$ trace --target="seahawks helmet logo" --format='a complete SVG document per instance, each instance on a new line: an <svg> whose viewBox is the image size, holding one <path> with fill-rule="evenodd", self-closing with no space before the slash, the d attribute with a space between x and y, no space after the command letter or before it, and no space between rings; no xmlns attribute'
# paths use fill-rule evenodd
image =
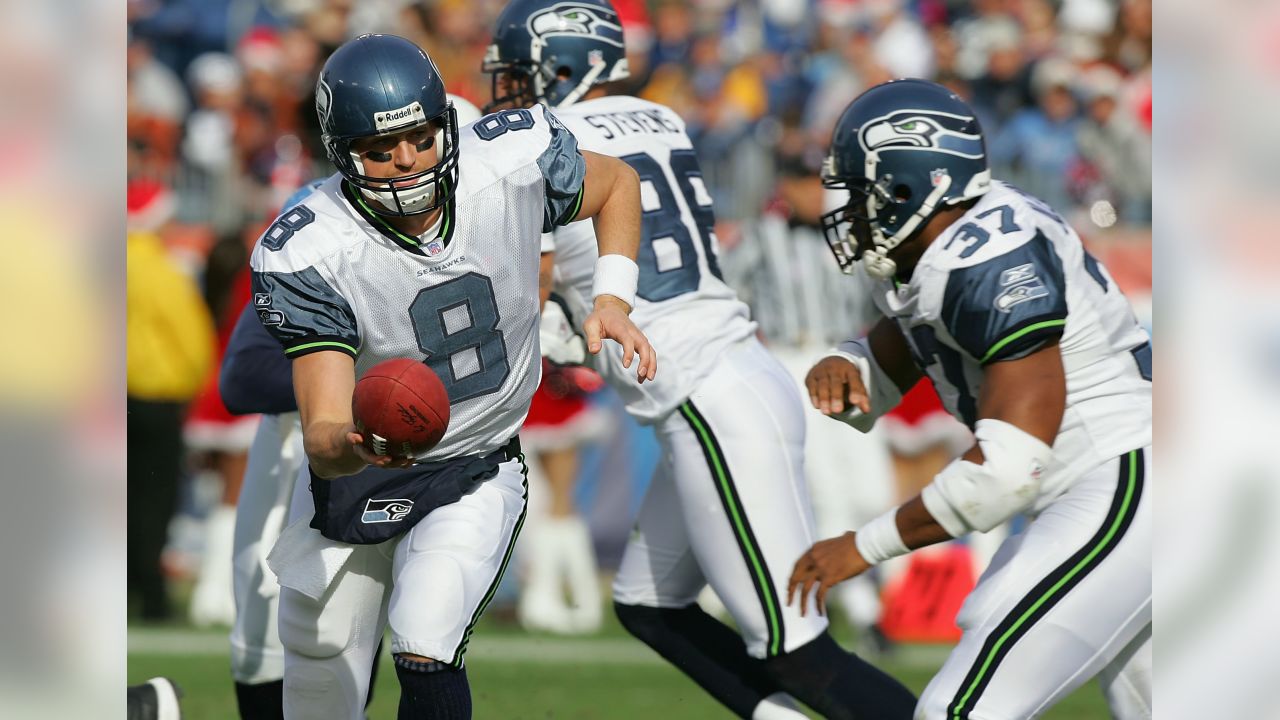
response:
<svg viewBox="0 0 1280 720"><path fill-rule="evenodd" d="M317 111L321 121L321 127L324 132L329 132L331 122L332 90L322 76L317 82L316 91L316 103Z"/></svg>
<svg viewBox="0 0 1280 720"><path fill-rule="evenodd" d="M611 18L601 15L598 8L572 3L561 3L529 16L528 25L530 33L536 38L543 38L561 36L589 36L620 48L623 48L622 29L615 16Z"/></svg>
<svg viewBox="0 0 1280 720"><path fill-rule="evenodd" d="M975 132L967 132L976 129L976 118L935 111L919 110L901 110L865 123L859 133L859 141L865 153L888 149L899 150L918 150L943 153L971 159L981 159L985 154L981 136Z"/></svg>

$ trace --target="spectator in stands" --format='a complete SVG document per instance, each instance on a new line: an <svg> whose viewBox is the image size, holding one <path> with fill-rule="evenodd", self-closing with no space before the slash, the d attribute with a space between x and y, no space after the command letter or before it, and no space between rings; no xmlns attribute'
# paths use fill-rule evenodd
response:
<svg viewBox="0 0 1280 720"><path fill-rule="evenodd" d="M1022 37L1019 27L1009 19L1002 22L989 25L984 43L987 50L983 71L971 81L972 104L989 137L999 136L1005 125L1016 114L1031 105L1030 72L1021 42Z"/></svg>
<svg viewBox="0 0 1280 720"><path fill-rule="evenodd" d="M1069 207L1073 204L1068 188L1068 175L1079 159L1077 143L1077 105L1070 86L1074 73L1070 65L1061 59L1051 58L1039 62L1033 72L1033 87L1037 100L1037 106L1019 111L989 145L989 154L994 174L1010 179L1017 186L1054 207Z"/></svg>
<svg viewBox="0 0 1280 720"><path fill-rule="evenodd" d="M160 561L170 519L175 509L183 449L181 432L186 403L194 396L212 366L214 336L212 318L193 280L177 268L167 254L159 233L172 214L174 201L168 189L153 180L136 180L128 187L127 282L127 319L128 543L128 589L138 596L143 620L164 620L172 615Z"/></svg>
<svg viewBox="0 0 1280 720"><path fill-rule="evenodd" d="M1079 129L1078 140L1081 156L1096 169L1103 185L1103 194L1114 204L1123 220L1138 224L1149 223L1151 218L1151 137L1140 128L1134 115L1121 111L1118 102L1122 80L1114 70L1101 66L1087 72L1081 79L1081 90L1086 112Z"/></svg>

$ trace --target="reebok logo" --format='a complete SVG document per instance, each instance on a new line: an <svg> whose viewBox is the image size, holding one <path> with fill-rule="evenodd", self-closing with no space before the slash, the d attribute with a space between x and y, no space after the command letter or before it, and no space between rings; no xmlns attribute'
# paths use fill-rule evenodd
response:
<svg viewBox="0 0 1280 720"><path fill-rule="evenodd" d="M1024 283L1037 279L1036 267L1033 263L1028 263L1003 271L1000 277L1000 284L1005 287Z"/></svg>

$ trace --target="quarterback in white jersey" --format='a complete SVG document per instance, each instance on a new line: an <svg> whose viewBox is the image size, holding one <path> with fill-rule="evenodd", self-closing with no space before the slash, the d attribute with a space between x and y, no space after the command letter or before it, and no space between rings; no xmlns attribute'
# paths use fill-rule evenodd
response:
<svg viewBox="0 0 1280 720"><path fill-rule="evenodd" d="M601 254L618 269L583 326L592 352L608 337L639 358L638 374L651 379L657 363L649 344L627 317L634 294L634 260L639 228L638 179L623 162L578 150L573 136L543 107L492 114L460 129L433 61L412 42L390 35L365 35L343 45L328 58L317 82L317 106L327 151L340 171L266 230L252 254L255 306L261 321L290 356L308 463L295 487L289 523L267 560L281 583L279 631L285 650L284 707L286 717L361 718L376 648L388 623L401 692L400 717L470 718L471 700L462 659L468 639L502 575L523 519L527 498L517 434L538 381L538 276L541 232L589 216L600 230ZM451 423L441 444L418 457L377 456L365 449L351 417L351 395L359 374L385 359L419 357L440 376L451 401Z"/></svg>
<svg viewBox="0 0 1280 720"><path fill-rule="evenodd" d="M1151 343L1115 283L1062 218L1041 202L989 177L982 134L971 109L948 89L922 80L899 80L874 87L855 100L838 123L823 177L828 186L849 190L849 204L823 218L828 240L842 268L864 270L876 281L873 296L884 317L866 337L842 344L812 369L806 381L815 407L863 429L898 402L901 392L926 372L950 413L973 429L978 444L942 471L918 496L851 533L818 543L795 565L789 589L803 609L813 589L819 611L829 586L912 549L994 527L1023 511L1034 518L1024 532L1005 541L956 618L963 638L919 701L915 718L1027 718L1039 715L1090 677L1098 676L1116 718L1151 717Z"/></svg>
<svg viewBox="0 0 1280 720"><path fill-rule="evenodd" d="M759 342L747 307L719 276L711 199L683 121L669 108L633 97L609 96L609 85L627 76L619 16L606 0L559 1L515 0L500 14L484 68L494 75L494 102L508 108L538 102L549 103L584 148L623 159L640 174L643 217L636 305L631 317L664 352L662 380L642 386L605 352L593 364L622 397L631 416L653 426L663 452L614 582L615 610L623 625L741 717L802 718L788 694L832 717L889 717L910 711L914 696L891 678L839 648L829 636L825 617L805 616L782 603L786 571L813 540L813 514L804 479L804 411L796 383ZM593 230L581 224L554 231L555 264L571 313L580 313L599 279ZM700 609L695 599L709 583L734 618L741 636Z"/></svg>
<svg viewBox="0 0 1280 720"><path fill-rule="evenodd" d="M245 720L282 718L284 655L276 625L279 589L275 576L266 565L266 556L283 529L298 471L306 462L288 358L258 320L255 306L250 303L235 327L223 357L219 385L224 404L235 414L261 413L263 417L251 448L236 511L233 560L233 583L236 613L231 633L231 663L240 714ZM453 104L460 126L468 125L481 116L479 109L462 97L449 93L446 98ZM302 202L323 182L323 178L308 182L282 203L282 214Z"/></svg>

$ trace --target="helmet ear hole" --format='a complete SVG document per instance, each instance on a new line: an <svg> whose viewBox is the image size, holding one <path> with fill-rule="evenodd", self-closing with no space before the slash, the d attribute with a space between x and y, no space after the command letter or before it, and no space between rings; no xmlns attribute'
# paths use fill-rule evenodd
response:
<svg viewBox="0 0 1280 720"><path fill-rule="evenodd" d="M558 80L568 80L572 78L573 73L571 68L565 65L561 65L556 70L556 76Z"/></svg>
<svg viewBox="0 0 1280 720"><path fill-rule="evenodd" d="M899 202L905 202L910 200L912 196L912 189L907 184L899 184L893 187L893 198Z"/></svg>

